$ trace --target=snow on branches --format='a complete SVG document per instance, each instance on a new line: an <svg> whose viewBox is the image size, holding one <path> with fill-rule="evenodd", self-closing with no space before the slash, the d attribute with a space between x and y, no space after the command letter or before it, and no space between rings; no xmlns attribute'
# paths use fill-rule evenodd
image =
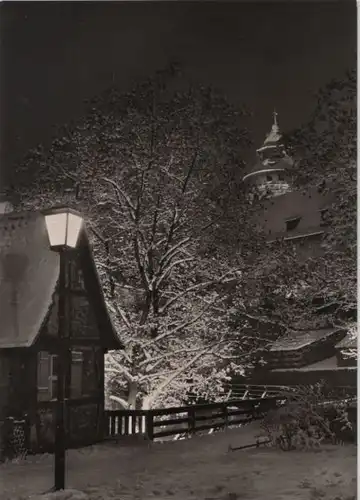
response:
<svg viewBox="0 0 360 500"><path fill-rule="evenodd" d="M133 407L140 405L147 407L168 399L184 401L190 388L198 394L221 391L222 383L229 375L229 363L234 363L233 370L242 370L248 361L241 347L241 329L235 337L229 325L228 294L235 289L240 277L241 259L230 263L216 246L210 249L213 233L218 229L232 181L241 178L242 151L249 143L249 135L243 124L244 112L234 108L218 93L212 89L199 86L185 89L164 72L145 82L141 82L130 92L124 95L113 89L91 101L89 114L75 126L65 128L49 149L39 148L28 156L18 170L17 190L22 206L43 207L58 200L82 211L92 236L97 266L110 310L126 348L122 351L109 353L107 360L106 379L113 399L124 406Z"/></svg>

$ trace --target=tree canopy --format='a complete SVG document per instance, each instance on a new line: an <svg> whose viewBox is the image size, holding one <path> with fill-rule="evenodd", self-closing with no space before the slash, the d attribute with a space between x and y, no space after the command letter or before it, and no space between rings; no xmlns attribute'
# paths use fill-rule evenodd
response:
<svg viewBox="0 0 360 500"><path fill-rule="evenodd" d="M124 404L149 406L164 399L177 402L185 398L190 385L194 393L210 396L220 390L230 371L242 370L247 363L249 331L238 329L236 336L231 326L230 292L234 291L242 275L245 259L242 253L237 252L229 260L226 250L223 222L231 199L244 209L236 214L237 233L245 235L249 230L242 190L239 185L244 164L241 159L243 151L250 143L249 133L244 125L246 113L231 106L219 91L199 85L183 88L171 69L139 84L129 93L123 94L111 89L90 102L88 115L78 123L64 128L48 149L39 147L29 153L17 170L16 192L19 198L18 206L36 208L65 202L82 211L92 232L96 260L110 309L127 349L108 355L107 376L116 400Z"/></svg>
<svg viewBox="0 0 360 500"><path fill-rule="evenodd" d="M327 302L336 302L335 312L354 312L356 308L356 284L357 212L356 160L357 150L357 78L356 69L352 69L341 79L333 80L319 92L317 105L309 123L295 132L292 137L292 147L297 151L301 158L298 165L297 185L302 189L315 185L321 193L331 193L332 200L326 211L324 221L330 230L325 233L322 243L323 254L318 264L319 274L322 278L321 294L328 297Z"/></svg>

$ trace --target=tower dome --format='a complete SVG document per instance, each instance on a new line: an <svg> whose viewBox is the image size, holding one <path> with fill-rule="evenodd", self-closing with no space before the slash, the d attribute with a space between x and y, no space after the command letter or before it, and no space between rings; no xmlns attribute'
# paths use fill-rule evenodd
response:
<svg viewBox="0 0 360 500"><path fill-rule="evenodd" d="M242 178L247 187L251 198L256 195L260 198L278 196L290 191L289 178L289 172L294 163L291 157L287 154L282 135L278 123L277 114L274 110L273 117L273 124L270 132L266 137L262 146L256 150L257 156L257 161L248 173Z"/></svg>

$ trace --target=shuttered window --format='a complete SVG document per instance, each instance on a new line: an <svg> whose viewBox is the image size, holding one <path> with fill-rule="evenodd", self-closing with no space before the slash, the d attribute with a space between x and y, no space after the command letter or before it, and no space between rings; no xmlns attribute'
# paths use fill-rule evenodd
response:
<svg viewBox="0 0 360 500"><path fill-rule="evenodd" d="M58 359L57 355L49 353L45 351L41 351L38 353L37 374L37 383L38 401L48 401L56 398L57 372L57 363Z"/></svg>
<svg viewBox="0 0 360 500"><path fill-rule="evenodd" d="M69 397L73 399L98 395L101 390L100 384L101 378L101 372L99 351L91 347L77 346L71 353L70 382L70 393ZM37 377L37 385L38 401L49 401L57 398L57 393L58 356L45 351L38 352Z"/></svg>

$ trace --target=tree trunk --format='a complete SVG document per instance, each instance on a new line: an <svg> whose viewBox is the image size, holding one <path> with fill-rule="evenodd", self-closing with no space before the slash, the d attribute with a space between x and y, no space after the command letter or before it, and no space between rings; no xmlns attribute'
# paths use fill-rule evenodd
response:
<svg viewBox="0 0 360 500"><path fill-rule="evenodd" d="M153 402L152 399L151 395L147 395L149 396L145 396L142 401L142 410L150 410Z"/></svg>
<svg viewBox="0 0 360 500"><path fill-rule="evenodd" d="M137 396L138 392L138 386L137 382L129 382L129 389L128 404L128 408L134 410L136 409Z"/></svg>

